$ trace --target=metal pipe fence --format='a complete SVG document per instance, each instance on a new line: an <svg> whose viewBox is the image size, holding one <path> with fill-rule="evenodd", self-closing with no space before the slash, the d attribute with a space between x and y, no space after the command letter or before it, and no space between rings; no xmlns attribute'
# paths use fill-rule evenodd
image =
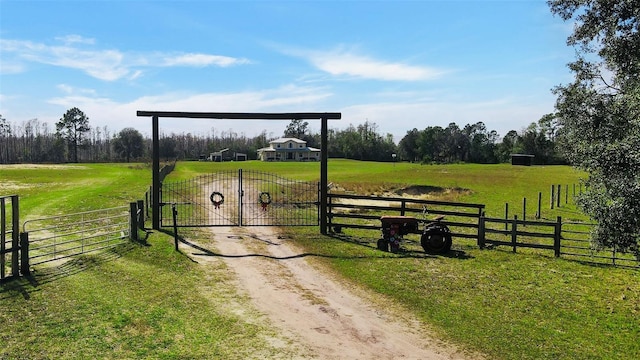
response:
<svg viewBox="0 0 640 360"><path fill-rule="evenodd" d="M131 235L130 212L129 206L111 208L82 212L71 214L45 217L27 220L23 224L23 234L28 245L28 256L30 265L33 266L82 254L105 249L126 242Z"/></svg>

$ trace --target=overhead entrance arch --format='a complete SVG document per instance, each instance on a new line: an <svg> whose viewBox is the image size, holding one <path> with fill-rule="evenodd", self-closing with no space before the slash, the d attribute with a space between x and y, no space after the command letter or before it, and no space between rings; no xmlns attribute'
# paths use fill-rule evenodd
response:
<svg viewBox="0 0 640 360"><path fill-rule="evenodd" d="M321 150L319 214L320 230L322 234L327 234L327 187L328 183L327 172L327 166L328 158L327 149L328 127L327 123L329 119L341 119L341 113L223 113L215 112L211 113L197 112L178 112L156 111L137 111L137 116L142 117L152 117L152 225L154 229L160 229L161 223L161 194L160 173L159 136L159 118L169 118L216 119L239 120L311 120L315 119L321 121Z"/></svg>

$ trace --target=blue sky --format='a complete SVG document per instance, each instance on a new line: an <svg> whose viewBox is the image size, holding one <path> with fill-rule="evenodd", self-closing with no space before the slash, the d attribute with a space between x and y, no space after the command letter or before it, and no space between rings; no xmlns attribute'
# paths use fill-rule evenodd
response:
<svg viewBox="0 0 640 360"><path fill-rule="evenodd" d="M68 108L77 107L86 113L93 127L107 127L113 133L132 126L148 136L151 130L150 119L136 117L136 110L223 112L342 112L342 120L329 122L330 128L341 129L367 121L377 124L380 134L392 133L398 142L409 130L456 123L460 126L481 121L502 136L511 129L519 131L554 109L555 98L550 89L572 79L566 65L574 56L574 50L565 45L573 26L551 15L545 1L122 1L0 1L0 114L14 124L36 118L53 128ZM269 136L280 137L288 121L242 121L162 119L161 132L205 134L234 132L252 137L265 130ZM319 123L310 121L311 130L319 132Z"/></svg>

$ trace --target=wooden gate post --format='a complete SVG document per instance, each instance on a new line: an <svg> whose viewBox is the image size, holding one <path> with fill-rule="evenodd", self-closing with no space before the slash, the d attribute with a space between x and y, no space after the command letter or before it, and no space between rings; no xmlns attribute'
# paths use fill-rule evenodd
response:
<svg viewBox="0 0 640 360"><path fill-rule="evenodd" d="M540 219L541 217L541 208L542 196L542 192L539 192L538 197L538 205L537 210L536 219Z"/></svg>
<svg viewBox="0 0 640 360"><path fill-rule="evenodd" d="M138 230L137 217L138 219L137 210L137 203L135 202L131 202L130 204L129 219L130 217L129 226L130 239L134 241L138 241Z"/></svg>
<svg viewBox="0 0 640 360"><path fill-rule="evenodd" d="M513 252L516 253L517 249L517 215L514 215L514 218L512 222L512 230L511 237L512 235L511 243L512 241Z"/></svg>
<svg viewBox="0 0 640 360"><path fill-rule="evenodd" d="M137 200L137 224L140 229L145 229L145 225L144 200Z"/></svg>
<svg viewBox="0 0 640 360"><path fill-rule="evenodd" d="M484 249L485 245L485 220L484 213L481 213L480 217L478 219L478 242L477 244L480 249Z"/></svg>
<svg viewBox="0 0 640 360"><path fill-rule="evenodd" d="M12 211L12 271L12 275L17 276L19 273L19 215L19 200L18 195L11 195Z"/></svg>
<svg viewBox="0 0 640 360"><path fill-rule="evenodd" d="M561 251L561 244L562 222L562 217L558 216L557 221L555 226L554 237L554 247L555 257L560 257Z"/></svg>
<svg viewBox="0 0 640 360"><path fill-rule="evenodd" d="M321 118L321 155L320 178L321 195L320 204L320 211L321 215L320 220L320 233L325 236L328 232L328 220L327 222L328 215L327 211L328 195L328 142L328 118L325 116Z"/></svg>
<svg viewBox="0 0 640 360"><path fill-rule="evenodd" d="M21 261L21 271L20 271L23 276L26 276L30 274L29 253L29 236L28 232L23 232L25 233L20 233L20 239Z"/></svg>
<svg viewBox="0 0 640 360"><path fill-rule="evenodd" d="M158 116L153 116L152 119L152 188L152 228L156 230L160 229L160 216L161 211L160 206L160 188L161 184L159 171L160 171L159 137L159 125Z"/></svg>
<svg viewBox="0 0 640 360"><path fill-rule="evenodd" d="M172 213L173 225L174 239L174 243L175 251L179 251L179 246L177 220L177 211L176 204L172 204Z"/></svg>

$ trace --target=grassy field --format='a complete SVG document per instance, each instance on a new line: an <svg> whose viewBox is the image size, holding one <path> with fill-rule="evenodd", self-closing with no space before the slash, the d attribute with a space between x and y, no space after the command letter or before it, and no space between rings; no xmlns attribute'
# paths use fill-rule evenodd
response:
<svg viewBox="0 0 640 360"><path fill-rule="evenodd" d="M554 219L558 216L568 219L586 219L571 203L566 206L564 194L560 208L549 209L551 185L562 185L563 194L568 184L572 193L574 184L578 184L584 175L566 166L536 166L528 167L503 164L495 165L467 164L439 165L426 165L403 163L382 163L332 159L328 164L328 181L340 187L358 194L374 195L402 189L411 186L427 186L451 191L435 195L440 200L485 204L487 216L494 217L504 217L505 204L509 202L510 214L522 213L523 198L527 198L527 210L528 218L532 217L537 210L538 193L543 192L542 209L543 218ZM202 162L191 162L181 163L167 180L187 179L202 173L239 168L274 172L283 176L306 181L319 181L319 162L299 163L267 163L256 161L239 163L235 162L220 163Z"/></svg>
<svg viewBox="0 0 640 360"><path fill-rule="evenodd" d="M37 267L33 277L1 284L0 294L0 359L83 359L102 358L119 359L158 358L162 359L209 358L228 359L269 358L277 354L287 357L280 348L272 345L279 336L264 324L249 322L237 314L252 311L247 305L248 300L236 293L226 268L220 263L218 267L204 269L173 250L173 237L160 232L151 233L146 244L131 243L106 252L84 255L62 265ZM35 217L126 205L131 201L142 198L151 180L150 167L142 165L105 164L84 164L57 166L0 166L0 194L19 194L22 220Z"/></svg>
<svg viewBox="0 0 640 360"><path fill-rule="evenodd" d="M374 250L378 233L354 230L340 236L320 236L316 227L282 229L310 253L320 255L309 259L347 281L379 293L424 321L442 338L485 353L490 359L636 359L640 353L640 271L599 266L527 252L513 254L507 250L479 250L470 242L454 241L454 250L449 256L428 256L420 252L392 254ZM277 336L268 326L245 322L236 314L248 301L235 292L223 265L206 271L173 250L170 236L156 231L150 235L147 246L132 243L105 254L85 256L63 266L38 269L35 278L3 284L0 292L1 358L91 358L107 356L111 358L271 358L279 351L270 340ZM581 175L566 167L514 167L506 165L419 165L330 160L328 180L344 190L377 195L417 185L458 190L432 194L451 200L486 204L488 216L504 216L504 203L520 209L524 196L533 204L539 191L545 192L543 217L585 219L572 205L563 203L561 209L550 210L547 202L551 184L574 184ZM149 167L103 164L27 169L0 167L0 194L20 193L23 216L86 210L99 206L117 206L141 198L150 181ZM319 163L225 163L181 162L167 180L190 178L198 174L233 168L264 170L303 180L319 179ZM526 213L536 212L533 206Z"/></svg>

